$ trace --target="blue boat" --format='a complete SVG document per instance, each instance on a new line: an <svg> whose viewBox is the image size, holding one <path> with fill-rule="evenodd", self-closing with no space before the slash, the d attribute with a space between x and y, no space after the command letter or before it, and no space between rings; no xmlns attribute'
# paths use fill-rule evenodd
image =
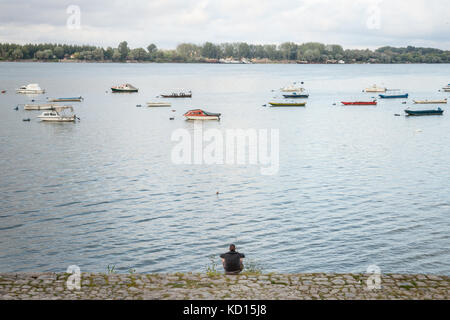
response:
<svg viewBox="0 0 450 320"><path fill-rule="evenodd" d="M443 114L443 110L442 109L438 107L437 109L421 110L407 110L409 109L404 110L405 112L409 116L415 116L434 115L441 115Z"/></svg>
<svg viewBox="0 0 450 320"><path fill-rule="evenodd" d="M294 92L295 93L289 94L283 94L283 97L286 98L308 98L309 96L309 94L298 94Z"/></svg>
<svg viewBox="0 0 450 320"><path fill-rule="evenodd" d="M61 98L57 98L49 99L49 101L54 102L61 102L78 101L82 101L83 99L83 97L79 96L81 97L77 97Z"/></svg>
<svg viewBox="0 0 450 320"><path fill-rule="evenodd" d="M408 93L404 94L396 94L392 95L384 94L379 94L379 97L382 98L408 98Z"/></svg>

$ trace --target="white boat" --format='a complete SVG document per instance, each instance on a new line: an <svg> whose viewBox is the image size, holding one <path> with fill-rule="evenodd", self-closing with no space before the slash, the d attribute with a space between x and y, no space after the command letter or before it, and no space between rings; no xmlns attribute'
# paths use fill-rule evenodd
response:
<svg viewBox="0 0 450 320"><path fill-rule="evenodd" d="M282 93L283 92L302 92L306 90L302 87L298 86L296 86L296 83L293 84L289 86L285 86L287 87L281 88Z"/></svg>
<svg viewBox="0 0 450 320"><path fill-rule="evenodd" d="M41 114L37 118L41 119L41 121L54 122L75 122L76 118L76 116L73 112L73 107L71 106L57 106L51 111L46 111ZM64 110L71 110L69 111L73 114L65 114Z"/></svg>
<svg viewBox="0 0 450 320"><path fill-rule="evenodd" d="M34 94L38 94L45 93L45 90L40 88L38 84L34 83L35 84L30 84L23 86L19 87L21 88L16 89L16 93Z"/></svg>
<svg viewBox="0 0 450 320"><path fill-rule="evenodd" d="M55 104L25 104L24 109L25 110L52 110L59 105Z"/></svg>
<svg viewBox="0 0 450 320"><path fill-rule="evenodd" d="M370 87L367 88L363 91L368 92L386 92L387 89L384 87L379 87L375 84Z"/></svg>
<svg viewBox="0 0 450 320"><path fill-rule="evenodd" d="M147 102L147 106L150 107L170 107L171 105L171 103L169 102Z"/></svg>
<svg viewBox="0 0 450 320"><path fill-rule="evenodd" d="M416 104L446 104L447 102L447 98L440 100L414 100L412 101Z"/></svg>
<svg viewBox="0 0 450 320"><path fill-rule="evenodd" d="M442 88L444 91L445 92L450 92L450 84L447 85Z"/></svg>

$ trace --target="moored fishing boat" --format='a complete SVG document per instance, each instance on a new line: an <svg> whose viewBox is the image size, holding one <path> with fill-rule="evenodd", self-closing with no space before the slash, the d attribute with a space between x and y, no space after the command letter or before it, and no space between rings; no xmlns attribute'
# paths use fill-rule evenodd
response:
<svg viewBox="0 0 450 320"><path fill-rule="evenodd" d="M305 106L306 104L306 102L269 102L270 105L274 107L282 107L299 106Z"/></svg>
<svg viewBox="0 0 450 320"><path fill-rule="evenodd" d="M447 92L448 91L450 91L450 84L447 85L442 88L442 89Z"/></svg>
<svg viewBox="0 0 450 320"><path fill-rule="evenodd" d="M161 94L161 97L166 98L191 98L192 96L192 92L190 91L186 92L174 92L170 94Z"/></svg>
<svg viewBox="0 0 450 320"><path fill-rule="evenodd" d="M408 98L408 93L404 93L406 94L379 94L379 97L384 99L393 98Z"/></svg>
<svg viewBox="0 0 450 320"><path fill-rule="evenodd" d="M170 107L171 105L171 103L169 102L148 102L146 103L148 107Z"/></svg>
<svg viewBox="0 0 450 320"><path fill-rule="evenodd" d="M366 90L363 91L368 92L386 92L387 89L384 87L379 87L375 84L370 87L364 89Z"/></svg>
<svg viewBox="0 0 450 320"><path fill-rule="evenodd" d="M350 102L342 101L340 102L344 105L377 105L377 101L375 100L371 101L356 101Z"/></svg>
<svg viewBox="0 0 450 320"><path fill-rule="evenodd" d="M33 84L29 84L24 86L22 86L17 89L16 88L16 93L33 94L40 94L45 93L45 90L40 88L40 87L38 84L34 83Z"/></svg>
<svg viewBox="0 0 450 320"><path fill-rule="evenodd" d="M408 116L416 116L435 115L441 115L443 114L443 110L442 109L438 107L437 109L421 110L413 110L405 109L405 114L406 112Z"/></svg>
<svg viewBox="0 0 450 320"><path fill-rule="evenodd" d="M215 113L209 112L199 109L194 109L186 112L184 115L188 120L220 120L221 113Z"/></svg>
<svg viewBox="0 0 450 320"><path fill-rule="evenodd" d="M24 106L24 110L52 110L59 105L55 104L25 104Z"/></svg>
<svg viewBox="0 0 450 320"><path fill-rule="evenodd" d="M126 83L127 84L118 85L120 86L115 86L111 87L112 92L138 92L138 88L137 88L130 84Z"/></svg>
<svg viewBox="0 0 450 320"><path fill-rule="evenodd" d="M447 98L440 100L414 100L412 101L416 104L446 104L447 102Z"/></svg>
<svg viewBox="0 0 450 320"><path fill-rule="evenodd" d="M36 118L38 118L42 121L51 122L74 122L77 118L75 114L73 114L73 106L58 106L53 109L54 110L49 111L45 111L40 115ZM71 110L72 114L65 114L64 110Z"/></svg>
<svg viewBox="0 0 450 320"><path fill-rule="evenodd" d="M78 97L61 98L53 98L48 100L51 102L70 102L74 101L75 102L79 102L83 100L84 100L84 98L80 96Z"/></svg>
<svg viewBox="0 0 450 320"><path fill-rule="evenodd" d="M309 96L309 94L307 93L301 93L293 92L289 94L283 94L283 97L286 98L308 98Z"/></svg>

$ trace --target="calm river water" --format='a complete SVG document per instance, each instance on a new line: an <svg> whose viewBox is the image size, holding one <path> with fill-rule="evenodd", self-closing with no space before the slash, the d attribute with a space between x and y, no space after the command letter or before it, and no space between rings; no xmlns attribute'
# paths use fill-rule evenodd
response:
<svg viewBox="0 0 450 320"><path fill-rule="evenodd" d="M450 111L446 105L441 106L445 111L443 116L405 117L403 111L414 98L443 98L450 94L437 91L450 82L450 65L268 65L0 63L0 90L7 90L0 99L0 272L37 271L65 271L69 265L77 264L84 271L105 272L108 264L114 264L120 273L134 267L137 272L204 271L211 255L219 256L232 241L251 260L268 272L364 272L371 263L379 266L382 272L394 272L450 274ZM171 151L177 143L170 140L172 133L180 127L192 131L194 123L184 120L183 113L193 107L222 113L222 120L205 123L205 128L228 129L279 129L279 172L274 175L262 175L258 165L176 165L171 160ZM81 121L74 124L42 123L36 119L40 111L24 111L22 105L33 99L42 101L49 97L80 96L86 100L71 103ZM303 81L310 94L306 108L271 108L262 106L279 93L273 91L294 81ZM370 99L374 94L360 92L374 83L410 92L408 102L379 100L378 106L340 106L341 100ZM171 108L147 108L144 103L154 100L157 95L179 89L193 90L193 98L174 100ZM37 96L15 94L15 88L29 83L37 83L48 92ZM128 82L140 89L137 94L111 94L109 87Z"/></svg>

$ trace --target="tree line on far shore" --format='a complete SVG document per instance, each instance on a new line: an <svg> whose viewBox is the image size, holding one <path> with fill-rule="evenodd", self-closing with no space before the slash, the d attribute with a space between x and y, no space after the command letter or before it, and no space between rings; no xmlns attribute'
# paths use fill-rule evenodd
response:
<svg viewBox="0 0 450 320"><path fill-rule="evenodd" d="M250 61L264 63L276 62L319 63L450 63L450 51L431 48L415 47L411 46L398 48L389 46L381 47L375 50L363 49L345 49L340 45L333 44L329 45L316 42L298 44L291 42L286 42L279 45L271 44L260 45L248 44L244 42L216 44L209 42L200 45L189 43L181 43L173 50L158 49L155 44L151 44L144 48L129 49L127 41L123 41L115 48L109 47L105 48L87 45L49 44L27 44L23 45L6 43L0 43L0 60L7 61L29 60L46 61L74 60L123 62L127 61L148 62L219 62L220 59L239 60L245 59Z"/></svg>

